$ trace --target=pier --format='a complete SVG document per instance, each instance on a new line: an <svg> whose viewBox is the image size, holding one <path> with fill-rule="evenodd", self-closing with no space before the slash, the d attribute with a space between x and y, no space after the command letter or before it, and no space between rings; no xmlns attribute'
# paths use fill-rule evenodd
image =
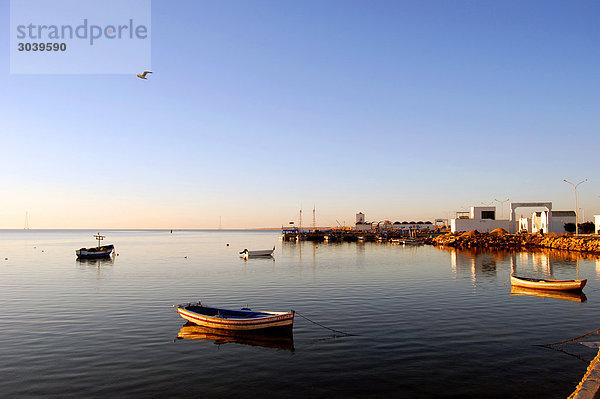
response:
<svg viewBox="0 0 600 399"><path fill-rule="evenodd" d="M600 393L600 349L597 355L590 363L586 372L574 391L567 399L593 399L598 397Z"/></svg>
<svg viewBox="0 0 600 399"><path fill-rule="evenodd" d="M313 230L293 228L282 228L282 236L284 241L302 241L325 242L394 242L407 239L422 240L429 239L444 233L439 230L427 230L401 231L395 230L365 231L346 229L315 229Z"/></svg>

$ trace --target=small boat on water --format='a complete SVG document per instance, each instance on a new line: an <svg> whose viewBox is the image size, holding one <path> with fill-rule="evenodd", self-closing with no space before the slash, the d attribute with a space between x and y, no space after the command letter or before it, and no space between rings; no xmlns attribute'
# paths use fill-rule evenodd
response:
<svg viewBox="0 0 600 399"><path fill-rule="evenodd" d="M251 251L247 249L245 249L239 253L242 255L242 257L265 257L272 256L275 250L275 246L274 245L273 249L265 250L255 250Z"/></svg>
<svg viewBox="0 0 600 399"><path fill-rule="evenodd" d="M106 237L99 234L93 236L98 242L98 246L89 248L83 248L76 250L76 254L77 258L82 259L87 259L109 257L114 250L114 245L110 244L110 245L101 246L100 242Z"/></svg>
<svg viewBox="0 0 600 399"><path fill-rule="evenodd" d="M259 330L276 328L283 329L293 329L294 311L285 312L275 311L253 311L247 308L239 310L233 310L203 306L200 302L174 305L179 315L186 320L200 326L218 329L229 330Z"/></svg>
<svg viewBox="0 0 600 399"><path fill-rule="evenodd" d="M587 279L579 280L567 280L545 279L541 279L522 277L515 276L511 274L510 278L512 286L527 288L531 289L563 291L581 291L585 286L587 282Z"/></svg>
<svg viewBox="0 0 600 399"><path fill-rule="evenodd" d="M112 253L114 249L114 245L109 245L97 247L87 248L83 248L76 250L76 254L78 258L83 258L87 259L94 258L109 257Z"/></svg>
<svg viewBox="0 0 600 399"><path fill-rule="evenodd" d="M424 240L412 239L405 239L404 241L403 239L403 244L406 245L422 245L424 244Z"/></svg>

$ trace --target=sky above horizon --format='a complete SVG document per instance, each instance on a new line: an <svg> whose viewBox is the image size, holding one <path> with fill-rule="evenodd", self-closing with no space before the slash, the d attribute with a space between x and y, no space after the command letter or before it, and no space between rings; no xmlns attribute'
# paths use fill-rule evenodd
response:
<svg viewBox="0 0 600 399"><path fill-rule="evenodd" d="M562 180L589 180L578 188L579 205L588 220L600 212L599 130L600 126L600 3L596 1L310 1L296 2L252 1L152 1L152 74L147 81L128 75L10 75L8 29L0 29L0 51L4 62L0 78L0 166L4 170L0 193L0 228L23 228L27 211L31 228L218 228L220 219L223 228L276 227L298 219L298 209L303 208L303 225L311 225L313 204L317 210L317 225L352 224L357 211L365 212L367 220L435 220L472 206L486 205L509 198L513 202L552 201L556 210L574 210L574 189ZM0 25L9 26L9 0L0 0Z"/></svg>

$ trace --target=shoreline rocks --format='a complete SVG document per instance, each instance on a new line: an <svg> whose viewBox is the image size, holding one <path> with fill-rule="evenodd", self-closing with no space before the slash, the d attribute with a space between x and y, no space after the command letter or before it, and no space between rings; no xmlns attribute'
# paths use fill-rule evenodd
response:
<svg viewBox="0 0 600 399"><path fill-rule="evenodd" d="M462 233L448 233L427 239L427 243L436 246L446 246L458 248L476 248L526 250L536 248L546 248L600 254L600 236L577 236L566 234L510 234L501 229L497 229L489 233L481 233L475 230Z"/></svg>

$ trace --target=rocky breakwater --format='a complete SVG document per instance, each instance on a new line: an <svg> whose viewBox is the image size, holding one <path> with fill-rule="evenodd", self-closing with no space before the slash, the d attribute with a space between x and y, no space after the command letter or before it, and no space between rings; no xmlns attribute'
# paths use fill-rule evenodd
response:
<svg viewBox="0 0 600 399"><path fill-rule="evenodd" d="M524 250L536 248L547 248L600 254L600 237L596 236L575 236L567 234L510 234L502 229L497 229L489 233L480 233L475 230L463 233L449 233L428 239L427 243L432 245L441 246L446 246L458 248L480 248Z"/></svg>

